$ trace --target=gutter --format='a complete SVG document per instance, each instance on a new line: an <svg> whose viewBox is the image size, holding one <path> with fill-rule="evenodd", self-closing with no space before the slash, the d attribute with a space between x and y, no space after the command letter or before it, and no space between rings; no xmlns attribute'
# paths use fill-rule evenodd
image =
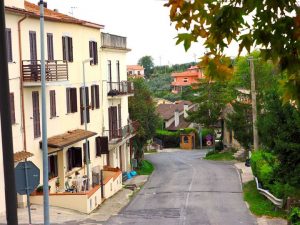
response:
<svg viewBox="0 0 300 225"><path fill-rule="evenodd" d="M25 152L27 148L26 137L26 130L25 117L24 98L23 82L22 59L22 52L21 33L21 22L25 20L27 18L27 14L25 14L18 22L18 35L19 53L19 58L20 76L20 88L21 106L21 117L22 123L21 121L22 126L23 136L23 149Z"/></svg>

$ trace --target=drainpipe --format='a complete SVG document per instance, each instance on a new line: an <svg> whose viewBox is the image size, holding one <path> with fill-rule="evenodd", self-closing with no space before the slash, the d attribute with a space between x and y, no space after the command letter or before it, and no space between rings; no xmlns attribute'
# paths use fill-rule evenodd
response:
<svg viewBox="0 0 300 225"><path fill-rule="evenodd" d="M26 15L18 21L18 33L19 51L19 58L20 76L20 88L21 106L21 115L23 135L23 150L26 151L27 151L26 134L25 118L24 99L23 82L23 78L22 73L23 75L22 66L22 52L21 33L21 22L25 20L27 17L27 15Z"/></svg>

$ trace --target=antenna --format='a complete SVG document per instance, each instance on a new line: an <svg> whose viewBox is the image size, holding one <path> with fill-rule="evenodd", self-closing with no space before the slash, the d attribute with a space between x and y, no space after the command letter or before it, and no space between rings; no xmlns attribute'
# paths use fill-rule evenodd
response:
<svg viewBox="0 0 300 225"><path fill-rule="evenodd" d="M79 7L71 6L70 9L69 15L70 13L73 17L74 11L74 9L77 9Z"/></svg>

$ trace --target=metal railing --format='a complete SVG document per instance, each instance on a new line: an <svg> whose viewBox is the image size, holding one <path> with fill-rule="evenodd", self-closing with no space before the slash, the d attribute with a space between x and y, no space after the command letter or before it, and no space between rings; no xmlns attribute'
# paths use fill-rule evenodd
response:
<svg viewBox="0 0 300 225"><path fill-rule="evenodd" d="M120 82L107 82L107 95L110 96L124 95L129 94L133 94L134 92L134 87L132 82L124 81Z"/></svg>
<svg viewBox="0 0 300 225"><path fill-rule="evenodd" d="M277 198L273 195L267 190L261 188L257 178L255 176L256 185L257 189L259 192L260 193L270 200L274 205L280 208L284 207L283 206L283 199L279 199Z"/></svg>
<svg viewBox="0 0 300 225"><path fill-rule="evenodd" d="M110 143L111 141L118 142L124 139L132 134L133 134L137 131L138 125L139 124L135 121L133 122L132 122L127 125L117 129L113 130L105 130L103 136L108 136Z"/></svg>
<svg viewBox="0 0 300 225"><path fill-rule="evenodd" d="M67 61L63 60L46 60L45 63L46 81L67 81L69 77L68 76L68 66ZM23 60L22 63L22 73L23 81L26 82L40 82L41 80L41 61L39 60Z"/></svg>

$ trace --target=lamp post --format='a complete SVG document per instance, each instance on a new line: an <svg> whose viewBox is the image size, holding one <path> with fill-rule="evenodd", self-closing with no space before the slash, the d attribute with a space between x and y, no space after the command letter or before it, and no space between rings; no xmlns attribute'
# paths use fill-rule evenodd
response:
<svg viewBox="0 0 300 225"><path fill-rule="evenodd" d="M46 106L46 96L45 75L45 56L44 35L44 9L46 2L47 1L40 0L39 4L40 10L40 34L41 56L41 87L42 101L41 99L42 107L42 144L43 158L43 186L44 208L44 225L50 225L49 218L49 199L48 178L48 153L47 132L47 127Z"/></svg>
<svg viewBox="0 0 300 225"><path fill-rule="evenodd" d="M84 118L84 121L85 131L87 131L87 112L86 91L85 74L85 63L87 63L93 60L93 58L90 58L82 61L83 75L83 90L82 97L84 111L83 109ZM89 163L89 158L88 145L88 141L86 137L85 140L85 147L84 152L85 150L85 158L87 170L87 185L89 191L90 184L89 179L90 181Z"/></svg>

